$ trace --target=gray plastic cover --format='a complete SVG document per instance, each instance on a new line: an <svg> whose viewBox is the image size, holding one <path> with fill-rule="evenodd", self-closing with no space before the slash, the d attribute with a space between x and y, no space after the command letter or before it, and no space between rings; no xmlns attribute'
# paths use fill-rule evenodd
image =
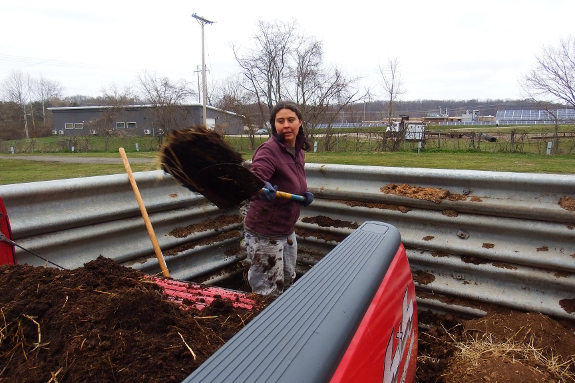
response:
<svg viewBox="0 0 575 383"><path fill-rule="evenodd" d="M262 312L189 376L185 379L183 383L200 382L323 382L329 380L335 371L400 246L401 238L397 229L386 223L372 221L364 223L337 246Z"/></svg>

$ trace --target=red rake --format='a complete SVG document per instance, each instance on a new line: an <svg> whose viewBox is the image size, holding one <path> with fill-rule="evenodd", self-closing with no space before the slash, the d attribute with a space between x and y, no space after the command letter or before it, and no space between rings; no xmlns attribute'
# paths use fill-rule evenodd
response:
<svg viewBox="0 0 575 383"><path fill-rule="evenodd" d="M251 310L256 303L254 300L247 298L246 293L217 287L207 287L192 283L165 279L150 276L149 279L163 288L163 292L167 295L169 299L184 306L192 306L199 310L209 305L217 298L223 299L227 298L231 300L233 307ZM184 304L184 300L188 301Z"/></svg>

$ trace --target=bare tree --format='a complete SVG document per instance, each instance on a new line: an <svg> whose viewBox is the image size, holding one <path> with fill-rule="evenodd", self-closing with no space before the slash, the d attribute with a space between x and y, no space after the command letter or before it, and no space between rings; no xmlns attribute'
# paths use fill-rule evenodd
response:
<svg viewBox="0 0 575 383"><path fill-rule="evenodd" d="M549 46L544 47L539 55L535 59L536 61L534 66L527 75L523 76L520 82L520 86L529 98L551 104L561 104L575 107L575 37L570 37L562 39L557 47Z"/></svg>
<svg viewBox="0 0 575 383"><path fill-rule="evenodd" d="M553 152L558 152L558 122L556 112L552 109L555 109L567 106L575 107L575 38L570 36L562 40L557 47L551 46L547 46L543 47L540 55L535 57L535 64L528 74L524 75L520 81L521 88L526 97L539 107L547 111L553 118L555 124L553 144Z"/></svg>
<svg viewBox="0 0 575 383"><path fill-rule="evenodd" d="M126 86L123 88L119 88L116 84L112 84L107 88L102 88L102 96L98 98L100 100L99 104L102 105L118 106L135 105L142 103L140 99L134 92L130 86Z"/></svg>
<svg viewBox="0 0 575 383"><path fill-rule="evenodd" d="M303 114L306 121L306 130L311 139L314 137L316 128L319 123L326 123L327 127L324 131L324 150L328 151L332 150L333 140L332 142L333 134L332 123L336 120L340 112L344 110L350 105L359 100L358 91L353 88L356 79L348 79L338 68L328 68L319 72L312 86L307 88L308 97L304 103L300 102Z"/></svg>
<svg viewBox="0 0 575 383"><path fill-rule="evenodd" d="M233 47L236 59L241 68L244 89L253 94L259 109L262 125L267 122L269 111L278 101L288 98L300 105L305 119L306 133L313 138L315 128L320 122L333 121L339 112L355 101L358 92L351 89L357 80L347 78L337 67L326 67L323 62L323 44L313 37L300 35L297 30L297 22L293 21L286 23L277 22L270 23L258 22L258 31L254 37L254 47L243 55L237 47ZM326 146L330 147L328 138Z"/></svg>
<svg viewBox="0 0 575 383"><path fill-rule="evenodd" d="M267 119L267 111L287 94L283 90L290 73L289 61L294 42L293 38L297 23L293 20L287 23L258 21L258 32L253 36L254 48L243 54L237 46L232 46L236 60L240 67L245 81L245 89L251 92L258 101L261 116L263 124ZM268 110L263 109L264 104Z"/></svg>
<svg viewBox="0 0 575 383"><path fill-rule="evenodd" d="M306 131L312 140L315 134L315 129L319 123L327 123L324 139L324 150L329 151L332 147L333 130L331 126L341 111L345 110L352 104L358 100L358 93L354 88L357 79L347 78L339 68L325 66L323 62L323 46L321 42L312 37L299 36L296 46L291 54L293 59L292 72L292 81L288 89L291 98L300 105L306 120Z"/></svg>
<svg viewBox="0 0 575 383"><path fill-rule="evenodd" d="M378 66L381 77L381 81L380 83L383 89L386 102L386 113L388 122L391 126L395 105L401 95L405 93L400 69L400 62L395 58L393 59L388 59L388 63L384 66L380 65Z"/></svg>
<svg viewBox="0 0 575 383"><path fill-rule="evenodd" d="M91 119L85 123L87 129L94 130L96 134L105 136L105 150L107 151L109 147L109 139L114 136L124 137L126 133L124 129L116 129L116 121L121 120L127 106L138 103L138 99L133 94L131 88L127 87L123 89L119 89L116 85L112 85L107 89L102 89L103 96L98 98L100 100L99 105L103 107L98 117Z"/></svg>
<svg viewBox="0 0 575 383"><path fill-rule="evenodd" d="M30 91L29 84L30 86L30 80L29 75L18 71L12 71L3 83L3 93L8 101L16 103L20 108L24 126L24 133L26 138L30 138L28 124L28 107Z"/></svg>
<svg viewBox="0 0 575 383"><path fill-rule="evenodd" d="M20 122L22 113L20 105L13 102L0 102L0 140L19 139L23 136L22 132L22 128Z"/></svg>
<svg viewBox="0 0 575 383"><path fill-rule="evenodd" d="M295 81L295 92L294 100L300 104L307 105L308 101L313 102L313 98L317 96L320 85L319 82L324 74L322 70L323 58L323 48L320 42L311 37L301 37L292 54L295 62L292 76Z"/></svg>
<svg viewBox="0 0 575 383"><path fill-rule="evenodd" d="M223 81L214 83L213 89L211 93L214 101L214 105L220 109L233 112L243 117L244 121L244 125L248 130L248 134L250 141L250 148L254 149L255 139L254 133L259 125L255 122L260 120L260 113L257 101L252 93L246 90L242 84L239 76L231 76ZM218 124L218 129L223 134L225 134L224 120Z"/></svg>
<svg viewBox="0 0 575 383"><path fill-rule="evenodd" d="M145 101L153 106L150 110L154 128L158 129L159 143L161 144L163 136L167 135L170 130L175 129L182 128L185 123L187 116L187 111L181 106L195 94L190 85L183 80L172 82L166 77L158 77L154 74L145 72L138 76L139 89Z"/></svg>
<svg viewBox="0 0 575 383"><path fill-rule="evenodd" d="M44 122L46 119L46 102L52 99L58 99L62 97L62 93L63 89L60 83L56 81L52 81L47 79L40 75L39 79L31 79L31 88L32 98L37 101L41 103L42 111L42 115Z"/></svg>

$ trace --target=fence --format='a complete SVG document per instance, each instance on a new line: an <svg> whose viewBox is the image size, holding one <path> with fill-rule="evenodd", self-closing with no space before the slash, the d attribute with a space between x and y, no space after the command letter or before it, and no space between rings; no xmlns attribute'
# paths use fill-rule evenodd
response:
<svg viewBox="0 0 575 383"><path fill-rule="evenodd" d="M546 155L549 142L556 142L552 153L568 155L575 154L575 132L560 132L555 138L553 132L529 133L520 130L509 133L450 131L434 131L428 128L422 140L412 140L404 139L400 134L387 132L374 132L334 133L329 135L321 134L313 136L310 140L315 144L314 149L319 152L382 152L402 150L421 150L442 149L447 151L451 150L455 151L472 149L478 151L489 152L528 153Z"/></svg>
<svg viewBox="0 0 575 383"><path fill-rule="evenodd" d="M484 306L491 304L542 313L575 321L575 175L561 175L307 164L308 185L316 197L313 204L303 210L296 227L299 252L298 267L299 273L313 265L364 221L383 221L398 228L407 251L417 290L419 308L476 316L484 313ZM8 211L17 244L64 268L75 268L101 255L150 274L159 273L160 269L126 174L0 186L0 194ZM200 196L180 187L172 178L159 171L134 173L171 276L176 279L216 282L242 270L239 263L246 255L239 245L242 234L242 217L239 209L219 210ZM42 266L47 262L17 248L18 262Z"/></svg>
<svg viewBox="0 0 575 383"><path fill-rule="evenodd" d="M437 130L428 127L422 140L405 140L399 132L385 132L377 128L370 132L368 127L351 133L343 133L335 129L327 134L321 133L310 135L309 139L316 152L382 152L404 150L428 150L432 149L453 150L466 150L470 149L487 152L507 152L541 154L546 155L548 143L553 142L552 154L575 155L575 131L561 132L555 137L553 133L544 131L537 133L530 132L520 129L505 133L486 127L485 131ZM79 137L59 138L46 141L38 139L0 142L0 153L13 153L94 152L111 151L116 152L120 146L128 152L155 152L163 142L156 137L113 137L109 139L92 137ZM225 140L237 150L241 152L248 152L252 150L247 136L226 136ZM254 136L255 148L268 139L268 135Z"/></svg>

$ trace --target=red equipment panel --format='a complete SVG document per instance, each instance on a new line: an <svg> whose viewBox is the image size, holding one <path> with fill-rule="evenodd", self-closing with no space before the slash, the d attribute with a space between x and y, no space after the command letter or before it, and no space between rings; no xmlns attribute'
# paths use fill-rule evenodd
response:
<svg viewBox="0 0 575 383"><path fill-rule="evenodd" d="M0 197L0 234L1 232L0 240L0 265L7 264L16 264L16 259L14 246L12 244L1 239L4 238L11 241L13 239L10 225L7 212L5 208L4 203Z"/></svg>
<svg viewBox="0 0 575 383"><path fill-rule="evenodd" d="M405 250L401 244L387 273L371 303L331 380L332 383L339 382L411 382L415 381L417 348L417 318L415 290Z"/></svg>
<svg viewBox="0 0 575 383"><path fill-rule="evenodd" d="M415 379L417 352L417 319L415 290L407 257L397 228L383 222L367 221L348 236L320 261L189 376L183 383L224 382L274 382L278 383L355 382L413 383Z"/></svg>

